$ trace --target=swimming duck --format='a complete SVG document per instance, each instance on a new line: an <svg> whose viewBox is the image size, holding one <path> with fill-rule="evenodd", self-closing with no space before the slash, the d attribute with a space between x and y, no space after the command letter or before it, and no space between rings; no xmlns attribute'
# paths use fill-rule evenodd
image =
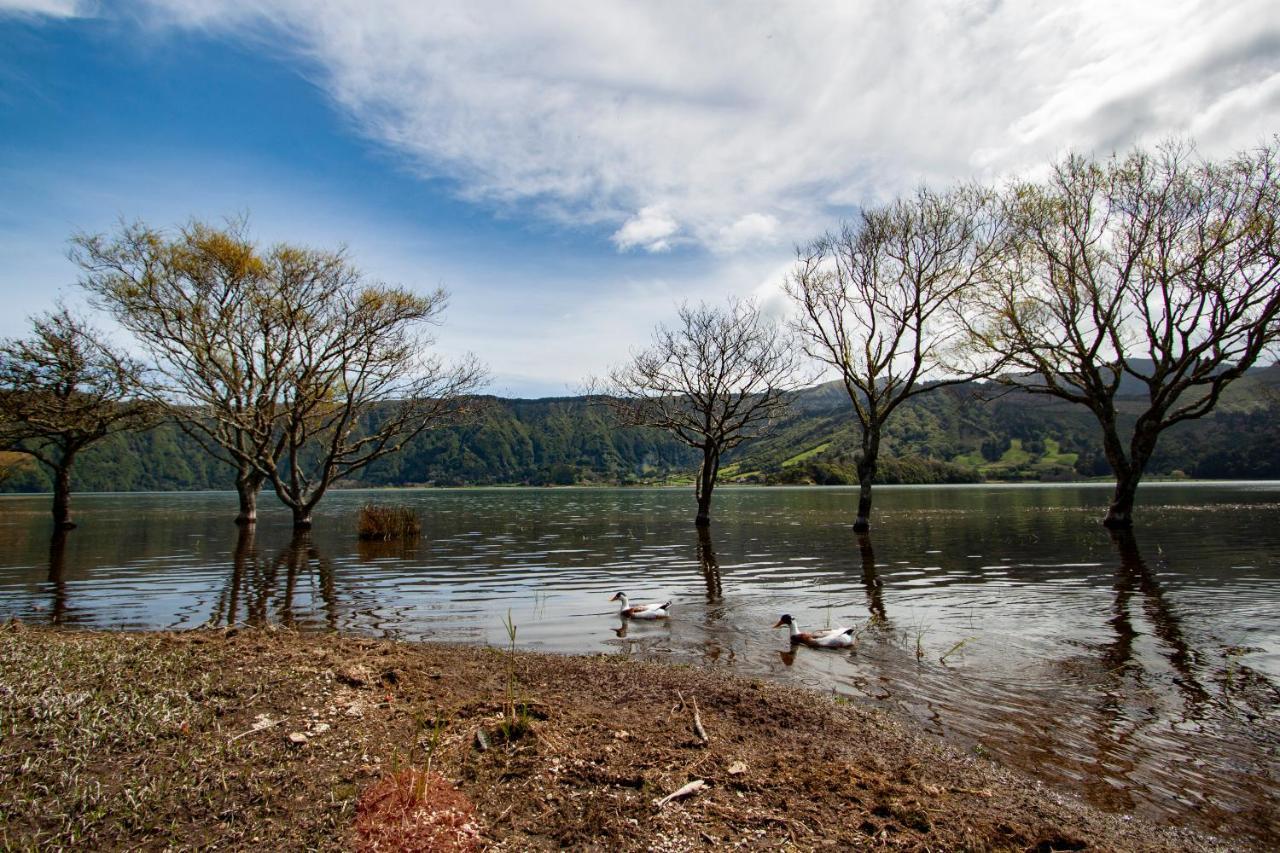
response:
<svg viewBox="0 0 1280 853"><path fill-rule="evenodd" d="M790 641L794 644L801 644L817 648L844 648L851 647L854 643L853 635L856 629L852 627L839 627L811 632L801 632L790 614L784 614L773 627L789 626L790 632Z"/></svg>
<svg viewBox="0 0 1280 853"><path fill-rule="evenodd" d="M670 600L663 604L629 605L628 598L624 592L619 591L609 600L614 601L621 601L619 615L625 618L644 619L662 619L669 617Z"/></svg>

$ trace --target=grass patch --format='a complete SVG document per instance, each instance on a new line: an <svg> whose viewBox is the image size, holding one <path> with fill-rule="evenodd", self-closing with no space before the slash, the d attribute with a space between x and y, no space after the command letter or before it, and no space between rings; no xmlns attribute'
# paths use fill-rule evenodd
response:
<svg viewBox="0 0 1280 853"><path fill-rule="evenodd" d="M782 462L780 466L785 467L797 464L826 450L831 447L831 442L828 441L790 457Z"/></svg>
<svg viewBox="0 0 1280 853"><path fill-rule="evenodd" d="M365 504L359 511L357 526L358 539L365 541L388 541L414 539L421 534L421 523L415 511L410 507L373 504Z"/></svg>

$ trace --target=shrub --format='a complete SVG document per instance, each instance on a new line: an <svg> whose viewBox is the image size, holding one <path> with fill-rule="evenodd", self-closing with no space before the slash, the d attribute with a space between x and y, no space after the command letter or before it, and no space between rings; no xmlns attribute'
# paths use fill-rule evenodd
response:
<svg viewBox="0 0 1280 853"><path fill-rule="evenodd" d="M386 541L417 538L421 531L421 525L417 515L412 508L405 506L393 506L366 504L360 510L358 522L358 539L369 541Z"/></svg>

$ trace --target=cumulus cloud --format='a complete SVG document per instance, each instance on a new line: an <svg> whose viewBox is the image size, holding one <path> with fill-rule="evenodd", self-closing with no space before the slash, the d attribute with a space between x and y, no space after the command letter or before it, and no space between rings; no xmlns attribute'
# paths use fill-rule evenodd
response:
<svg viewBox="0 0 1280 853"><path fill-rule="evenodd" d="M493 206L524 205L571 225L605 228L619 249L665 250L680 241L726 251L802 240L854 206L890 198L922 181L991 178L1037 166L1071 148L1102 153L1174 134L1195 133L1212 153L1250 145L1279 127L1280 21L1270 0L1163 0L1159 2L918 0L881 4L778 2L636 4L619 0L423 3L413 0L257 0L147 0L152 20L259 41L266 50L290 46L317 81L368 136L400 153L422 174L450 179L461 196ZM64 5L64 0L27 0L26 5Z"/></svg>
<svg viewBox="0 0 1280 853"><path fill-rule="evenodd" d="M664 205L651 205L643 208L628 220L610 238L621 251L639 247L651 253L667 251L671 246L671 239L679 230L679 225Z"/></svg>

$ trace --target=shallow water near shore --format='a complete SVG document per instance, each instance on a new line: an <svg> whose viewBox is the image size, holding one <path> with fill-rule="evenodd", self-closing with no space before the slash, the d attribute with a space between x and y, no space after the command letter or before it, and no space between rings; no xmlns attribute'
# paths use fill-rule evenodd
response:
<svg viewBox="0 0 1280 853"><path fill-rule="evenodd" d="M856 493L849 489L725 488L717 492L711 537L701 541L691 525L692 496L687 489L494 489L337 492L325 499L309 538L294 542L286 515L264 494L262 522L250 540L232 525L236 499L229 493L76 496L77 530L51 541L47 497L0 497L0 616L75 626L136 629L267 622L412 639L506 644L502 620L510 611L520 647L567 652L623 654L799 683L907 715L926 729L1079 793L1098 806L1271 842L1280 836L1276 804L1280 781L1280 483L1150 484L1140 492L1139 526L1133 539L1115 539L1097 524L1110 492L1100 485L878 488L874 531L862 540L849 530ZM355 510L367 500L412 504L423 518L423 538L414 545L362 545L354 537ZM769 629L784 611L805 627L859 626L855 651L791 650L784 631ZM607 599L620 589L636 601L673 600L669 623L623 625Z"/></svg>

